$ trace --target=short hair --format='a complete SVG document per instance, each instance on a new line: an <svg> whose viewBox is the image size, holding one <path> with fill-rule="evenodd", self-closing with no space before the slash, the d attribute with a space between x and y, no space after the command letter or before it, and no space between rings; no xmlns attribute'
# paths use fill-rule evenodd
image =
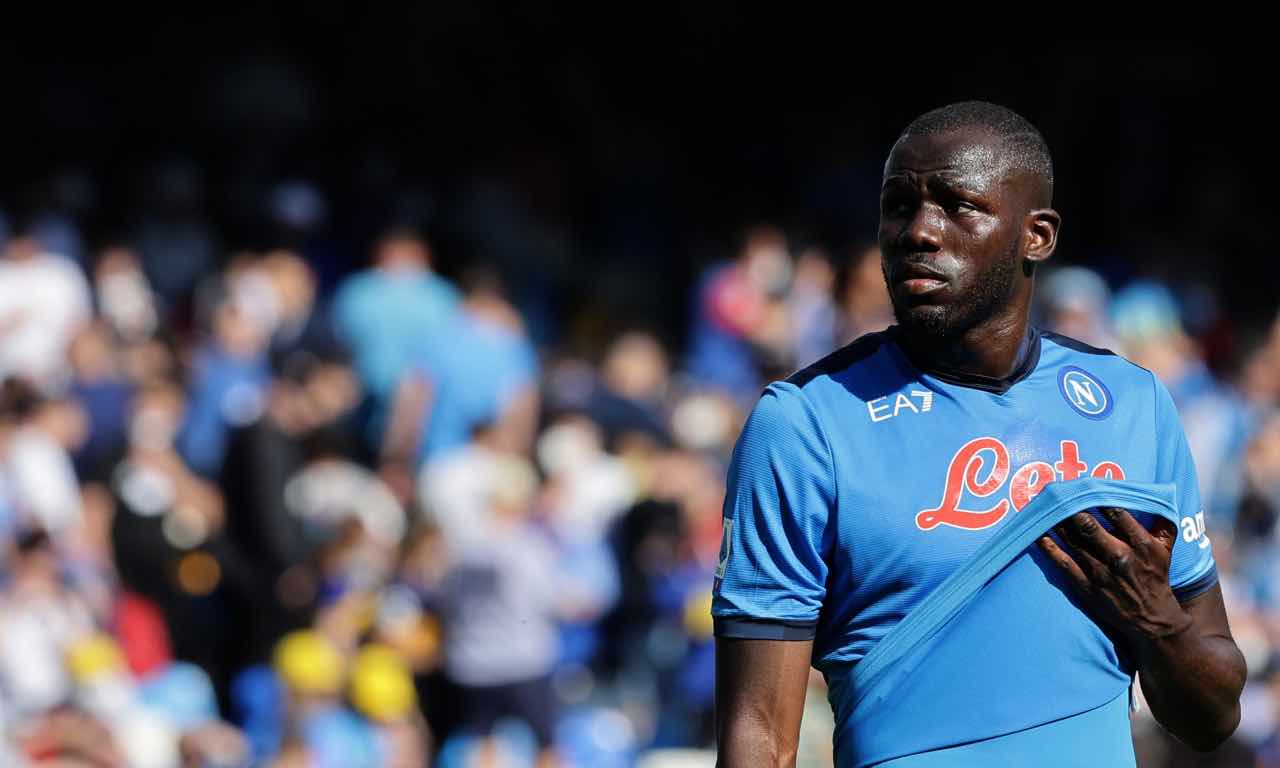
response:
<svg viewBox="0 0 1280 768"><path fill-rule="evenodd" d="M966 101L950 104L927 112L914 119L904 130L899 139L917 135L927 135L964 128L975 128L985 130L996 136L1009 154L1009 161L1012 166L1039 176L1044 181L1051 199L1054 179L1052 157L1042 134L1026 119L1009 108L983 101Z"/></svg>

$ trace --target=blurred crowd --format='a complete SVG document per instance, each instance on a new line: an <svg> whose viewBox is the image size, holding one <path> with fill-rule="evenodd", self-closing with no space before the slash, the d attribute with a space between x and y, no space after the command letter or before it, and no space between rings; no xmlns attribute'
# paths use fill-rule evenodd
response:
<svg viewBox="0 0 1280 768"><path fill-rule="evenodd" d="M120 239L85 247L72 216L34 217L0 227L0 758L3 765L182 766L542 766L711 765L714 659L709 610L729 452L761 386L892 320L875 247L797 247L782 227L752 226L670 311L689 313L689 331L679 347L643 327L623 329L592 350L532 341L528 314L514 303L522 272L479 262L442 276L432 243L419 228L383 227L350 271L325 288L309 250L293 245L221 256L206 226L177 215L157 218ZM1147 281L1113 285L1081 266L1044 274L1036 307L1042 326L1121 352L1156 373L1172 391L1190 439L1232 624L1251 669L1241 729L1209 762L1180 749L1140 710L1134 731L1143 765L1280 765L1280 326L1237 328L1202 290ZM803 727L801 765L830 764L830 713L817 677Z"/></svg>

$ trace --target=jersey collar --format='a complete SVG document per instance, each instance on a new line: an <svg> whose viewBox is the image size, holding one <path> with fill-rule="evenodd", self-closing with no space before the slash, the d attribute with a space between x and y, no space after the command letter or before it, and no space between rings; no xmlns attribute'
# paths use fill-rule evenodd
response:
<svg viewBox="0 0 1280 768"><path fill-rule="evenodd" d="M1004 394L1015 384L1029 376L1035 369L1039 361L1041 349L1041 333L1033 326L1028 325L1028 332L1021 345L1017 362L1009 375L1005 377L993 377L951 369L928 360L917 359L908 354L900 341L900 327L895 325L888 328L888 334L893 341L896 348L909 363L921 372L927 374L947 383L981 390L998 394Z"/></svg>

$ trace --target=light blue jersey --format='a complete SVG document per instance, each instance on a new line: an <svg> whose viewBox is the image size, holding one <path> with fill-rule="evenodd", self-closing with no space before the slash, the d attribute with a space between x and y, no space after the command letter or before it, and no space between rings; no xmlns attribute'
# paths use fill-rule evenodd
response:
<svg viewBox="0 0 1280 768"><path fill-rule="evenodd" d="M814 640L813 664L827 676L837 720L837 765L871 765L852 720L850 670L917 605L1050 482L1090 477L1176 485L1180 525L1170 571L1170 585L1183 602L1211 589L1217 578L1190 453L1170 397L1151 373L1111 353L1053 334L1031 331L1013 375L1001 380L920 368L907 358L894 328L862 338L764 392L742 431L729 472L722 547L713 605L717 637ZM999 611L984 611L980 647L942 649L954 666L930 696L950 702L956 743L1031 729L1077 714L1090 691L1072 690L1095 680L1110 691L1133 672L1124 650L1087 617L1029 631L1019 623L1018 595L1011 592ZM1062 575L1035 550L1023 563L1039 615L1057 617L1055 601L1082 617ZM1028 643L1043 656L1043 678L1029 687L998 663L1002 653L1024 653ZM1037 694L1022 702L1017 691L1038 687L1063 696ZM1124 719L1124 706L1100 711ZM1137 519L1149 528L1152 516L1140 512ZM1111 730L1127 734L1127 720ZM922 716L904 709L903 719Z"/></svg>

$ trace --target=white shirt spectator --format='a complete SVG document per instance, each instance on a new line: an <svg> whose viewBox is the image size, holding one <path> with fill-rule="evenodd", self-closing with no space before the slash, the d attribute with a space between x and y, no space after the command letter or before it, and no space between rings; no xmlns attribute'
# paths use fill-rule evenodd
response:
<svg viewBox="0 0 1280 768"><path fill-rule="evenodd" d="M489 518L488 507L493 494L498 465L502 460L502 454L478 443L473 442L427 462L419 476L419 496L422 500L426 519L436 525L444 538L450 545L481 534Z"/></svg>
<svg viewBox="0 0 1280 768"><path fill-rule="evenodd" d="M92 618L83 604L71 594L17 594L6 596L0 604L0 688L16 720L41 713L67 700L71 693L71 682L64 666L64 654L73 642L93 630Z"/></svg>
<svg viewBox="0 0 1280 768"><path fill-rule="evenodd" d="M73 337L90 319L92 307L88 282L78 266L66 259L50 254L40 254L30 259L0 258L0 377L16 375L26 378L47 393L59 390L65 383L69 374L68 347Z"/></svg>
<svg viewBox="0 0 1280 768"><path fill-rule="evenodd" d="M379 545L389 548L397 547L405 533L406 522L402 508L386 485L374 474L356 464L340 459L315 462L293 476L288 482L284 490L285 503L290 512L318 528L335 530L348 518L356 518L365 530Z"/></svg>
<svg viewBox="0 0 1280 768"><path fill-rule="evenodd" d="M557 559L553 547L537 529L525 524L507 525L474 525L483 533L457 545L441 591L445 632L444 655L446 673L455 682L470 686L494 686L530 681L550 674L558 652L557 615L558 596L556 579Z"/></svg>
<svg viewBox="0 0 1280 768"><path fill-rule="evenodd" d="M34 426L26 426L16 432L11 438L5 461L0 467L4 475L3 484L12 499L20 517L28 525L35 525L50 533L56 539L79 529L83 520L79 487L71 460L63 446L49 434Z"/></svg>

